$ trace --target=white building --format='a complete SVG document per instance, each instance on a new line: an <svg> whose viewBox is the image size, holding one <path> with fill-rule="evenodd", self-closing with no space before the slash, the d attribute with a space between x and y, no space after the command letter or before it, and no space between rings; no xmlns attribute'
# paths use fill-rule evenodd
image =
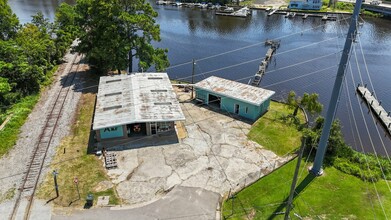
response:
<svg viewBox="0 0 391 220"><path fill-rule="evenodd" d="M287 8L294 9L311 10L320 10L322 6L322 0L291 0Z"/></svg>
<svg viewBox="0 0 391 220"><path fill-rule="evenodd" d="M93 123L93 129L95 132L97 141L101 141L105 139L124 138L129 138L138 136L151 135L175 131L174 122L186 120L184 116L168 76L166 73L136 73L129 75L125 75L105 76L100 78Z"/></svg>

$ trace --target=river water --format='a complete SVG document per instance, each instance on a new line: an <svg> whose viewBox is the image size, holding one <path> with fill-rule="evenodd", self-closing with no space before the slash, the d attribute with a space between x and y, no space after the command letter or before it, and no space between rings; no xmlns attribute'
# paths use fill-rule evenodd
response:
<svg viewBox="0 0 391 220"><path fill-rule="evenodd" d="M168 48L171 66L167 71L171 78L190 80L192 69L191 59L196 59L195 72L197 81L209 76L214 75L247 83L256 71L268 48L262 43L267 39L279 39L281 44L267 70L260 87L276 91L275 99L285 99L289 91L293 90L300 96L305 92L311 93L316 91L320 96L320 100L324 105L323 116L326 111L337 70L340 57L348 28L349 16L340 16L338 21L331 21L325 22L318 18L308 18L304 20L299 17L288 19L281 15L275 15L268 17L264 11L253 11L251 17L245 19L239 18L215 16L212 11L168 6L158 6L152 3L159 15L156 21L160 24L162 41L155 45L161 47ZM336 117L341 120L345 139L354 149L367 152L376 152L383 155L391 153L391 142L389 137L368 111L367 107L355 94L355 88L359 82L365 83L376 95L386 110L391 111L391 70L390 66L391 56L391 20L368 18L363 18L362 23L359 27L359 36L354 45L347 72L346 81L342 90ZM41 10L45 16L53 20L55 9L63 0L9 0L9 4L23 23L30 21L32 15Z"/></svg>

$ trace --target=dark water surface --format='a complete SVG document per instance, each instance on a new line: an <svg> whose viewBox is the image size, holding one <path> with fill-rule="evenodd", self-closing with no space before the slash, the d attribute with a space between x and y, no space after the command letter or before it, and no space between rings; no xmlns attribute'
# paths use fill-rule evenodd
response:
<svg viewBox="0 0 391 220"><path fill-rule="evenodd" d="M168 6L157 6L153 4L159 15L156 21L160 24L162 41L156 45L169 49L169 57L171 65L168 71L171 78L180 78L189 81L192 69L191 60L196 58L196 77L197 81L209 76L214 75L247 83L256 71L268 48L262 43L267 39L281 39L281 45L269 66L266 74L260 86L276 91L275 99L284 99L289 91L293 90L300 96L305 92L310 93L314 92L319 93L321 102L325 105L323 115L327 108L339 61L348 28L349 16L339 17L339 21L331 22L324 22L319 18L308 18L304 20L299 17L288 19L281 15L275 15L268 17L264 11L253 11L252 16L248 19L216 16L213 12L206 10L179 8ZM364 18L364 23L359 28L360 33L352 54L336 117L342 121L344 135L349 144L362 152L361 145L365 152L377 152L384 155L391 151L391 141L381 126L375 124L376 120L368 113L368 109L355 94L355 88L360 81L367 83L370 90L374 89L379 100L381 100L385 109L391 112L391 20ZM61 1L46 0L9 0L9 4L20 19L22 23L28 22L32 15L40 10L52 20L54 16L54 11ZM351 102L353 113L350 109L349 95Z"/></svg>

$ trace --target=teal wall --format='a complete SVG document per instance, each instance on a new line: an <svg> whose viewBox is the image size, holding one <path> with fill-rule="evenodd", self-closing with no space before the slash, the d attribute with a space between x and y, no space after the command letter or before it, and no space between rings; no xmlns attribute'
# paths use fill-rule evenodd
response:
<svg viewBox="0 0 391 220"><path fill-rule="evenodd" d="M100 138L103 139L113 138L118 137L122 137L124 135L123 132L123 127L122 125L120 126L112 127L108 128L100 129Z"/></svg>
<svg viewBox="0 0 391 220"><path fill-rule="evenodd" d="M216 94L208 91L196 88L196 98L204 100L205 103L208 103L208 98L209 94L210 94L221 97L221 109L231 113L234 113L234 108L235 104L239 104L239 115L245 118L252 119L250 120L255 120L265 113L268 109L270 104L270 99L268 99L260 106L253 105L248 103L237 100L219 95ZM246 109L247 107L247 111L246 113Z"/></svg>

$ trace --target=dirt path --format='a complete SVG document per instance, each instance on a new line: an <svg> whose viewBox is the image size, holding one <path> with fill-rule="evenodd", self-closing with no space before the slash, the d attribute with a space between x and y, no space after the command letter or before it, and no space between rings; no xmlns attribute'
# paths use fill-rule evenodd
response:
<svg viewBox="0 0 391 220"><path fill-rule="evenodd" d="M20 185L26 169L34 148L38 141L47 117L56 97L62 86L62 78L66 75L76 55L68 53L64 58L66 62L61 64L55 75L55 79L51 86L42 93L39 101L36 105L23 126L20 131L19 138L15 146L8 154L3 156L0 160L0 216L9 216L13 206L15 198L10 199L8 198L17 193L17 190ZM44 168L41 175L41 179L45 176L48 171L48 166L62 138L68 134L74 118L76 108L81 95L80 86L77 86L78 90L75 90L75 85L82 85L82 71L76 75L74 82L65 102L58 122L58 126L55 131L52 139L52 143L48 151ZM82 65L80 70L84 70L86 65Z"/></svg>

